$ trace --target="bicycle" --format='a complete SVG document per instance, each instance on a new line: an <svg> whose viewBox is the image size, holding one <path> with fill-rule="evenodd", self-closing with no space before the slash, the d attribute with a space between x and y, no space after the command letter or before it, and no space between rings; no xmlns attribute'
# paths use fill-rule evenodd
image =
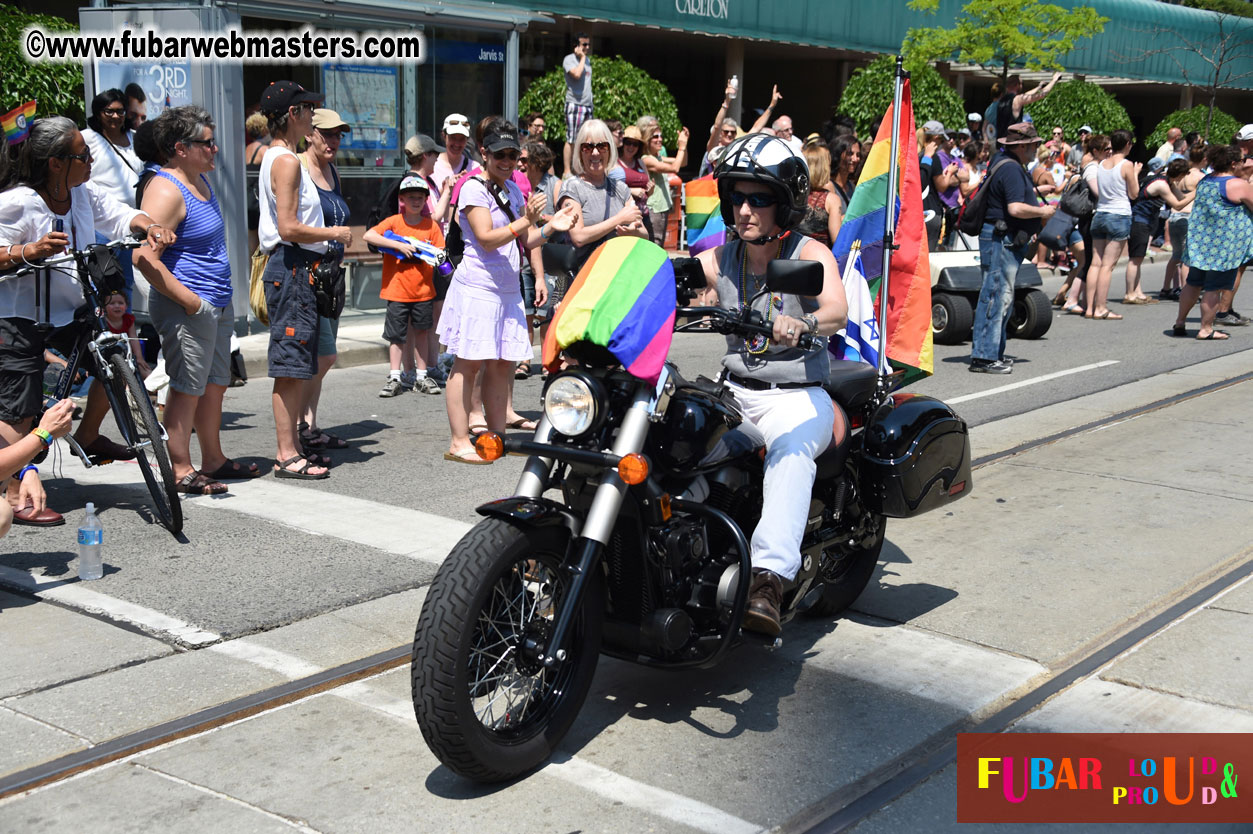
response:
<svg viewBox="0 0 1253 834"><path fill-rule="evenodd" d="M176 537L183 528L183 514L167 446L167 436L157 417L148 393L136 373L134 360L127 335L110 332L104 319L102 299L107 293L120 288L121 272L110 249L133 249L143 245L143 240L123 239L103 244L93 244L82 250L69 249L64 253L18 269L11 276L18 277L45 269L56 270L76 278L82 286L88 315L76 314L76 320L84 324L60 373L50 402L57 402L69 395L78 372L85 360L93 364L122 437L122 444L134 453L151 496L156 517ZM111 459L90 455L68 434L65 439L86 468L111 463ZM77 267L72 271L57 267L70 262Z"/></svg>

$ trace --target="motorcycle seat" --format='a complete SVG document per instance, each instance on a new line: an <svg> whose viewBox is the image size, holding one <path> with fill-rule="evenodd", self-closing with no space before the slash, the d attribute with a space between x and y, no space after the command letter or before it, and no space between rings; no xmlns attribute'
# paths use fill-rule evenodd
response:
<svg viewBox="0 0 1253 834"><path fill-rule="evenodd" d="M875 390L877 382L877 372L875 368L862 362L833 360L828 378L823 387L832 398L849 413L857 412L865 405Z"/></svg>

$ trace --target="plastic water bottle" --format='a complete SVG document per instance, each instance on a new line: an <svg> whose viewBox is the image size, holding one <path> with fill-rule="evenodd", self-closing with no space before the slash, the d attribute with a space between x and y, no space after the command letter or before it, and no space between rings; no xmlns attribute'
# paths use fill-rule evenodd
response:
<svg viewBox="0 0 1253 834"><path fill-rule="evenodd" d="M737 98L738 94L738 89L739 83L737 74L734 74L729 83L732 91L730 97L733 100Z"/></svg>
<svg viewBox="0 0 1253 834"><path fill-rule="evenodd" d="M81 580L94 580L103 577L102 547L103 527L95 512L94 503L89 502L86 506L86 518L78 530L78 544L79 554L78 575Z"/></svg>

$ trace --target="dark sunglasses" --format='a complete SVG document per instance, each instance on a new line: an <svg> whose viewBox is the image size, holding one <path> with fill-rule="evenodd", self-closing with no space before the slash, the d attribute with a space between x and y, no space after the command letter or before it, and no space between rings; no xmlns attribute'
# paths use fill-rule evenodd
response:
<svg viewBox="0 0 1253 834"><path fill-rule="evenodd" d="M517 161L522 165L528 164L529 160L527 156L520 156Z"/></svg>
<svg viewBox="0 0 1253 834"><path fill-rule="evenodd" d="M730 196L731 202L735 207L740 207L746 202L753 208L764 208L777 205L779 201L774 195L766 193L756 192L749 194L733 190Z"/></svg>
<svg viewBox="0 0 1253 834"><path fill-rule="evenodd" d="M191 139L186 140L187 144L193 144L200 145L207 148L215 148L219 147L215 139Z"/></svg>
<svg viewBox="0 0 1253 834"><path fill-rule="evenodd" d="M598 151L602 153L607 153L610 148L610 142L599 142L597 143L583 143L581 146L581 151L587 153L594 151Z"/></svg>
<svg viewBox="0 0 1253 834"><path fill-rule="evenodd" d="M102 113L107 115L119 117L125 115L125 110L121 108L106 108L102 110Z"/></svg>
<svg viewBox="0 0 1253 834"><path fill-rule="evenodd" d="M517 161L519 157L519 154L517 150L509 149L495 152L490 155L497 161L507 159Z"/></svg>
<svg viewBox="0 0 1253 834"><path fill-rule="evenodd" d="M302 110L306 110L311 113L315 108L313 104L308 102L303 102L291 107L291 110L295 113L299 114Z"/></svg>
<svg viewBox="0 0 1253 834"><path fill-rule="evenodd" d="M737 131L732 129L730 130L721 130L722 135L727 136L735 136L737 133Z"/></svg>
<svg viewBox="0 0 1253 834"><path fill-rule="evenodd" d="M85 163L90 163L94 158L89 148L87 151L81 154L67 154L62 157L63 159L76 160Z"/></svg>

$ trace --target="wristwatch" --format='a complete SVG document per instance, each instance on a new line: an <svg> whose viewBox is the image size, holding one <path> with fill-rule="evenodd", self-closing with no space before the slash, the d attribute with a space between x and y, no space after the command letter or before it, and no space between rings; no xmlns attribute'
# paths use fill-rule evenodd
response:
<svg viewBox="0 0 1253 834"><path fill-rule="evenodd" d="M812 314L805 314L799 319L805 323L809 334L814 335L818 334L819 325L816 315Z"/></svg>

